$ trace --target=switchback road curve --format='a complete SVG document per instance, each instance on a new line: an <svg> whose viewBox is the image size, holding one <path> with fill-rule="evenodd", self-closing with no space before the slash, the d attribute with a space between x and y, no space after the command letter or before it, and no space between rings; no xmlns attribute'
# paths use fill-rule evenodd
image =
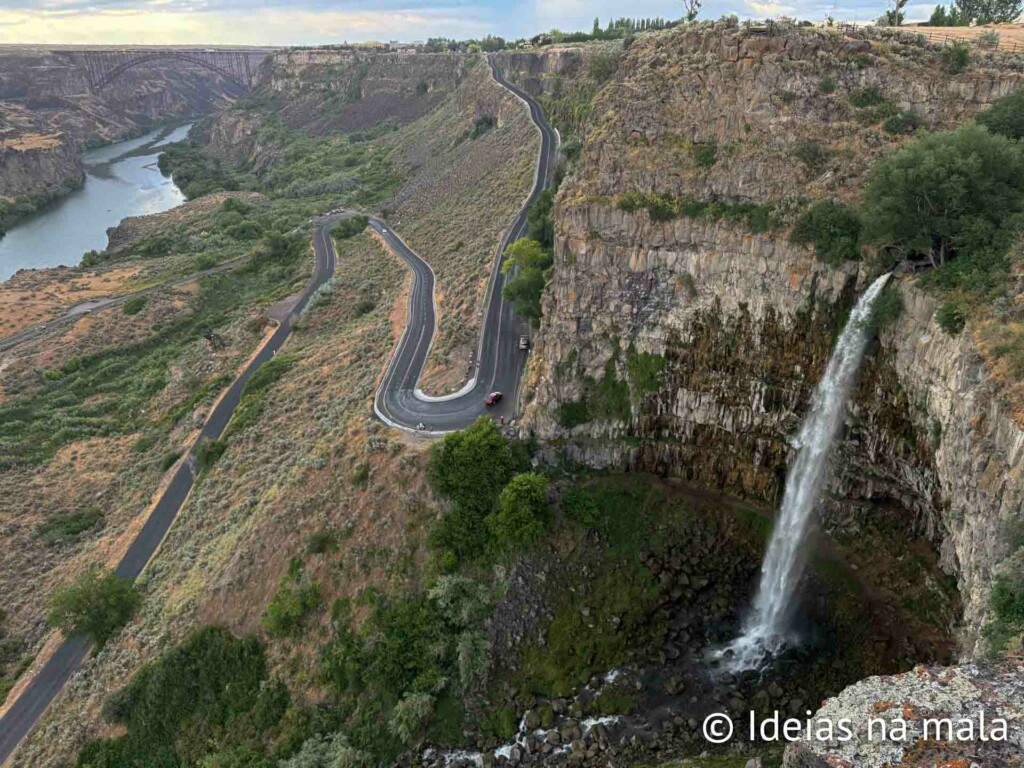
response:
<svg viewBox="0 0 1024 768"><path fill-rule="evenodd" d="M506 246L527 233L527 212L550 181L554 169L559 139L533 97L506 81L490 57L489 64L495 81L524 101L541 136L541 144L533 187L527 200L501 242L488 286L487 305L476 356L473 376L459 392L443 397L428 397L417 386L436 332L434 296L435 278L430 266L411 249L385 222L371 218L370 225L407 264L413 275L406 325L376 394L374 404L376 414L389 425L415 431L421 424L424 431L437 434L464 428L484 412L507 419L517 415L518 391L528 352L519 349L519 337L529 334L529 326L501 296L507 278L500 270ZM505 399L489 409L484 403L488 392L501 391Z"/></svg>
<svg viewBox="0 0 1024 768"><path fill-rule="evenodd" d="M88 655L92 644L84 637L72 636L62 642L0 719L0 765L5 765L20 742L35 725L51 703ZM334 275L336 256L329 232L341 216L331 216L319 220L314 224L313 239L316 256L313 275L299 295L296 304L259 351L248 363L213 408L201 430L198 440L220 438L240 400L245 384L259 367L274 356L291 334L294 318L298 317L315 291ZM189 450L184 460L180 461L146 521L114 570L118 575L134 580L153 557L182 507L194 484L196 474L193 453Z"/></svg>

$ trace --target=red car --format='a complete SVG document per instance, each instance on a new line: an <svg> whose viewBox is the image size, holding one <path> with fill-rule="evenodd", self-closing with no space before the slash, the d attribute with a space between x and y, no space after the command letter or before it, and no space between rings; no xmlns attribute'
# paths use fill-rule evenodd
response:
<svg viewBox="0 0 1024 768"><path fill-rule="evenodd" d="M492 406L496 404L501 400L503 396L503 392L491 392L484 401L487 406Z"/></svg>

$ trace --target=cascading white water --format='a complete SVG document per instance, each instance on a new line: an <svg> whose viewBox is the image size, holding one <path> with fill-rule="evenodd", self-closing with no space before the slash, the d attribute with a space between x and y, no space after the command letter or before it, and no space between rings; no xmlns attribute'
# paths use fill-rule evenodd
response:
<svg viewBox="0 0 1024 768"><path fill-rule="evenodd" d="M725 650L733 652L731 666L735 669L754 669L793 639L789 635L789 625L797 586L802 574L805 551L804 543L826 473L829 451L841 421L848 395L853 383L869 337L867 321L874 303L889 277L887 273L874 281L856 304L831 356L824 375L814 394L810 411L805 418L796 441L797 453L788 471L783 500L762 567L760 583L752 609L744 624L742 635Z"/></svg>

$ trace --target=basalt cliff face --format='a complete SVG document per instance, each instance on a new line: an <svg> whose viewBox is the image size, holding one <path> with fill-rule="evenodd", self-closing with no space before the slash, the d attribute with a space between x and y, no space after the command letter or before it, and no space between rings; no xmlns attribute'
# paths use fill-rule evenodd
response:
<svg viewBox="0 0 1024 768"><path fill-rule="evenodd" d="M0 138L0 196L10 197L31 196L44 196L54 190L74 187L82 182L83 170L75 146L67 142L62 133L47 134L24 136L13 135L8 139Z"/></svg>
<svg viewBox="0 0 1024 768"><path fill-rule="evenodd" d="M720 23L695 25L637 39L591 105L580 161L561 187L556 204L555 267L544 298L544 315L525 392L524 432L542 440L550 455L598 467L649 470L774 503L780 495L795 434L843 319L866 278L866 269L852 262L836 269L816 261L811 249L786 240L787 225L810 201L827 196L853 200L871 162L903 140L885 132L854 94L872 93L874 102L914 112L934 129L953 127L1021 85L1020 66L996 58L982 59L957 76L942 72L938 52L901 35L851 37L827 30L745 28ZM940 332L932 319L936 304L908 277L898 278L904 311L871 348L836 452L821 519L837 535L856 536L864 526L884 520L909 541L928 541L941 552L943 567L957 579L963 601L964 655L977 652L976 633L984 622L991 575L1009 552L1002 531L1021 513L1024 436L969 331L954 338ZM627 191L718 202L697 217L655 221L645 210L626 212L616 202ZM777 222L771 232L745 218L753 206ZM517 58L524 77L559 65Z"/></svg>

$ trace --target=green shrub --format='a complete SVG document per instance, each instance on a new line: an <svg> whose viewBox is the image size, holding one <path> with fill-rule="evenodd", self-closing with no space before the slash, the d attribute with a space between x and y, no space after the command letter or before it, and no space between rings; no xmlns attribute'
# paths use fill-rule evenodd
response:
<svg viewBox="0 0 1024 768"><path fill-rule="evenodd" d="M496 121L494 117L489 115L482 115L474 119L473 125L469 135L470 140L474 140L482 136L496 125Z"/></svg>
<svg viewBox="0 0 1024 768"><path fill-rule="evenodd" d="M639 393L658 391L660 384L660 377L665 365L665 358L659 355L646 353L637 353L632 343L627 351L627 364L630 380Z"/></svg>
<svg viewBox="0 0 1024 768"><path fill-rule="evenodd" d="M846 261L859 260L860 256L859 240L861 229L860 219L854 211L840 202L820 201L812 206L797 222L791 234L791 240L798 243L810 243L814 245L816 257L821 261L832 266L838 266Z"/></svg>
<svg viewBox="0 0 1024 768"><path fill-rule="evenodd" d="M563 496L561 504L563 514L567 519L588 527L597 524L599 517L598 505L589 489L575 485L567 490Z"/></svg>
<svg viewBox="0 0 1024 768"><path fill-rule="evenodd" d="M1024 140L1024 89L1015 92L994 102L990 108L977 116L976 120L991 132L1015 140Z"/></svg>
<svg viewBox="0 0 1024 768"><path fill-rule="evenodd" d="M125 315L131 316L139 313L148 303L148 298L145 296L138 296L127 300L123 305L123 311Z"/></svg>
<svg viewBox="0 0 1024 768"><path fill-rule="evenodd" d="M872 306L870 314L866 320L866 324L869 329L876 332L896 321L900 315L903 307L900 293L892 287L881 293L875 300Z"/></svg>
<svg viewBox="0 0 1024 768"><path fill-rule="evenodd" d="M139 598L130 580L123 578L111 573L94 569L87 572L74 582L56 589L50 598L47 618L50 625L62 630L67 635L82 634L102 647L111 636L128 622L138 606Z"/></svg>
<svg viewBox="0 0 1024 768"><path fill-rule="evenodd" d="M193 263L193 268L196 272L209 270L217 266L217 257L210 253L201 253L196 256Z"/></svg>
<svg viewBox="0 0 1024 768"><path fill-rule="evenodd" d="M793 156L802 163L807 174L811 175L821 172L830 158L830 153L819 141L805 137L797 140L792 150Z"/></svg>
<svg viewBox="0 0 1024 768"><path fill-rule="evenodd" d="M339 535L337 531L331 530L323 530L314 533L307 539L306 546L306 552L309 554L323 554L337 552L339 545Z"/></svg>
<svg viewBox="0 0 1024 768"><path fill-rule="evenodd" d="M238 198L230 197L223 201L220 211L225 212L236 212L243 215L249 212L252 208L252 206Z"/></svg>
<svg viewBox="0 0 1024 768"><path fill-rule="evenodd" d="M936 322L943 331L950 336L956 336L963 330L966 324L966 314L962 306L956 302L947 302L936 311L935 318Z"/></svg>
<svg viewBox="0 0 1024 768"><path fill-rule="evenodd" d="M584 398L579 400L562 403L559 408L559 421L562 426L569 429L588 422L592 419L589 402Z"/></svg>
<svg viewBox="0 0 1024 768"><path fill-rule="evenodd" d="M362 488L367 488L371 474L371 468L368 462L360 462L355 468L352 473L351 478L352 483L355 487Z"/></svg>
<svg viewBox="0 0 1024 768"><path fill-rule="evenodd" d="M214 465L227 449L227 441L223 439L216 440L208 438L202 438L196 446L194 453L200 471L205 471Z"/></svg>
<svg viewBox="0 0 1024 768"><path fill-rule="evenodd" d="M548 478L533 472L516 475L500 493L497 510L486 518L486 523L497 547L501 552L510 553L526 549L537 543L544 537L551 522L551 517L547 497Z"/></svg>
<svg viewBox="0 0 1024 768"><path fill-rule="evenodd" d="M521 238L506 248L502 270L503 274L509 275L502 292L503 297L513 305L519 315L535 323L539 321L542 313L541 300L549 269L553 261L551 252L543 248L539 242L528 238Z"/></svg>
<svg viewBox="0 0 1024 768"><path fill-rule="evenodd" d="M962 41L956 41L942 49L940 56L945 71L950 74L958 74L964 71L970 63L971 55L969 47Z"/></svg>
<svg viewBox="0 0 1024 768"><path fill-rule="evenodd" d="M989 642L991 651L996 654L1009 649L1019 649L1024 641L1024 573L1018 571L1013 573L997 576L993 584L989 600L989 607L993 618L983 629L983 634Z"/></svg>
<svg viewBox="0 0 1024 768"><path fill-rule="evenodd" d="M914 109L902 110L891 116L883 122L883 130L892 134L912 134L923 125L923 120L919 114Z"/></svg>
<svg viewBox="0 0 1024 768"><path fill-rule="evenodd" d="M494 509L500 493L512 477L520 462L494 422L482 415L468 428L448 435L432 450L428 472L433 491L451 501L453 506L443 517L430 536L431 547L451 566L479 558L487 548L488 534L484 520Z"/></svg>
<svg viewBox="0 0 1024 768"><path fill-rule="evenodd" d="M365 231L369 222L369 217L365 215L354 215L341 220L333 227L332 232L333 237L337 240L348 239Z"/></svg>
<svg viewBox="0 0 1024 768"><path fill-rule="evenodd" d="M258 239L263 233L261 226L257 222L250 220L244 220L236 224L227 228L226 232L233 239L241 241L250 241Z"/></svg>
<svg viewBox="0 0 1024 768"><path fill-rule="evenodd" d="M73 512L56 514L47 519L38 529L36 535L50 546L73 541L86 532L102 526L104 519L104 513L98 507L89 507L79 511Z"/></svg>
<svg viewBox="0 0 1024 768"><path fill-rule="evenodd" d="M171 468L177 462L181 455L181 451L167 451L162 457L160 463L160 467L161 471L165 472Z"/></svg>
<svg viewBox="0 0 1024 768"><path fill-rule="evenodd" d="M303 584L300 573L298 576L289 575L283 579L261 618L261 624L271 637L284 637L297 635L305 620L320 604L320 584L314 581Z"/></svg>
<svg viewBox="0 0 1024 768"><path fill-rule="evenodd" d="M694 144L691 149L691 157L698 166L702 168L709 169L715 165L717 158L717 143L713 140L707 142Z"/></svg>
<svg viewBox="0 0 1024 768"><path fill-rule="evenodd" d="M850 95L849 102L854 108L860 109L864 109L880 105L886 103L887 99L880 89L875 86L868 86L853 91Z"/></svg>
<svg viewBox="0 0 1024 768"><path fill-rule="evenodd" d="M680 217L735 221L746 224L749 230L754 233L768 232L776 229L781 225L774 207L743 202L733 203L719 201L707 202L687 197L675 197L631 191L623 194L618 198L617 207L630 214L645 208L653 221L667 221Z"/></svg>
<svg viewBox="0 0 1024 768"><path fill-rule="evenodd" d="M394 708L388 725L390 730L404 743L408 743L423 732L434 712L435 697L427 693L408 693Z"/></svg>
<svg viewBox="0 0 1024 768"><path fill-rule="evenodd" d="M374 300L367 298L363 298L357 302L353 310L353 315L356 319L372 312L376 307L376 303Z"/></svg>

